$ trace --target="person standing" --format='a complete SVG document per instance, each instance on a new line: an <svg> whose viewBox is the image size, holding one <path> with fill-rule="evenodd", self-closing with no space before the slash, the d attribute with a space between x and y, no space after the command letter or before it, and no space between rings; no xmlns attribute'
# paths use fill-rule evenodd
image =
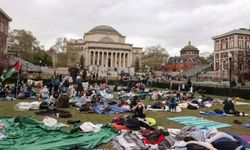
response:
<svg viewBox="0 0 250 150"><path fill-rule="evenodd" d="M77 91L76 96L80 96L81 92L83 91L83 87L82 82L83 82L81 77L79 76L78 75L76 79Z"/></svg>
<svg viewBox="0 0 250 150"><path fill-rule="evenodd" d="M187 89L188 87L187 91L190 91L192 84L191 80L188 78L187 85Z"/></svg>

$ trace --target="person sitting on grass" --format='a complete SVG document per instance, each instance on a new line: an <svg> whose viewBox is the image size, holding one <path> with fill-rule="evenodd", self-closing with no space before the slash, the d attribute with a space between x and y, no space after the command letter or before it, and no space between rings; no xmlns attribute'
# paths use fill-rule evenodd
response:
<svg viewBox="0 0 250 150"><path fill-rule="evenodd" d="M241 113L239 111L235 110L234 103L233 105L232 98L228 98L223 102L224 106L223 109L226 114L232 114L236 116L240 116ZM245 114L243 111L242 116L245 116Z"/></svg>
<svg viewBox="0 0 250 150"><path fill-rule="evenodd" d="M137 117L141 118L145 118L146 116L146 108L144 104L142 104L144 103L140 101L140 98L139 98L135 101L137 101L137 103L132 109L132 110L134 113L135 114L131 117L133 118Z"/></svg>
<svg viewBox="0 0 250 150"><path fill-rule="evenodd" d="M59 93L54 91L53 93L54 94L50 96L50 102L53 104L54 108L57 104L59 100Z"/></svg>
<svg viewBox="0 0 250 150"><path fill-rule="evenodd" d="M170 100L169 105L169 111L172 112L176 112L176 108L178 104L176 99L178 99L176 97L172 97Z"/></svg>
<svg viewBox="0 0 250 150"><path fill-rule="evenodd" d="M59 97L58 103L56 105L57 108L69 108L69 97L66 92L67 91L63 91L63 92Z"/></svg>
<svg viewBox="0 0 250 150"><path fill-rule="evenodd" d="M45 85L41 91L40 94L41 92L41 99L44 100L48 98L49 98L49 90L46 85Z"/></svg>

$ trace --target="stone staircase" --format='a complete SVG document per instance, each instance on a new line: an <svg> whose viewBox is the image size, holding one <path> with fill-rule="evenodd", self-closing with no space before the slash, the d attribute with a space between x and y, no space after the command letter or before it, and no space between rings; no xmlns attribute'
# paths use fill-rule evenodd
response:
<svg viewBox="0 0 250 150"><path fill-rule="evenodd" d="M196 75L202 72L207 71L211 68L212 63L208 64L204 64L199 66L187 71L182 72L176 75L176 76L183 77L191 77Z"/></svg>

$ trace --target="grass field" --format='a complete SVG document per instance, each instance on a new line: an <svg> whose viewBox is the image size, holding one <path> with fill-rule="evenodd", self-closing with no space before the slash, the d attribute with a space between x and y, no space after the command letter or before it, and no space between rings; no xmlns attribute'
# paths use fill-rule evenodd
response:
<svg viewBox="0 0 250 150"><path fill-rule="evenodd" d="M183 109L182 112L178 113L164 112L154 112L148 111L147 113L147 117L151 117L156 119L158 127L159 126L163 126L166 128L179 128L183 127L183 125L175 123L166 119L166 118L170 117L181 116L193 116L202 117L211 120L226 123L232 125L231 127L230 127L219 129L221 131L232 132L241 135L246 135L246 134L250 135L250 128L244 128L240 126L233 123L233 120L236 119L244 123L246 122L250 122L250 118L249 116L245 117L215 117L211 116L201 115L199 113L200 110L209 110L213 111L216 108L222 109L223 105L213 105L212 108L202 108L198 110L193 110ZM25 116L29 116L35 118L39 120L43 120L44 117L35 115L35 111L18 111L14 110L14 106L18 103L24 101L28 101L26 100L17 100L15 101L0 101L0 117L10 117ZM70 119L77 119L81 120L82 123L88 121L92 122L93 123L98 123L107 124L111 122L111 120L117 115L101 115L93 113L81 112L74 107L70 107L68 110L71 112L72 116ZM238 105L240 106L236 106L236 109L242 112L244 112L250 114L250 105ZM110 141L109 143L99 146L99 148L109 149L113 149ZM149 100L145 100L144 103L147 104L151 104L155 101ZM60 118L58 120L64 123L66 123L68 119ZM217 97L215 96L210 96L213 97ZM128 113L126 114L130 114L132 113Z"/></svg>

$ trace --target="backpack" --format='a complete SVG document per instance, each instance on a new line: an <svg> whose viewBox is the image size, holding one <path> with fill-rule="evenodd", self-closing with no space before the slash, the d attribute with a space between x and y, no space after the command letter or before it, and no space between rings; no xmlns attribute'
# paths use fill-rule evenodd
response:
<svg viewBox="0 0 250 150"><path fill-rule="evenodd" d="M151 107L151 108L160 109L162 105L161 102L155 102Z"/></svg>
<svg viewBox="0 0 250 150"><path fill-rule="evenodd" d="M39 109L48 109L49 107L49 106L48 102L44 101L40 104Z"/></svg>
<svg viewBox="0 0 250 150"><path fill-rule="evenodd" d="M214 112L218 114L223 114L223 111L219 109L214 109Z"/></svg>
<svg viewBox="0 0 250 150"><path fill-rule="evenodd" d="M83 105L80 107L80 111L89 111L89 106L85 105Z"/></svg>

